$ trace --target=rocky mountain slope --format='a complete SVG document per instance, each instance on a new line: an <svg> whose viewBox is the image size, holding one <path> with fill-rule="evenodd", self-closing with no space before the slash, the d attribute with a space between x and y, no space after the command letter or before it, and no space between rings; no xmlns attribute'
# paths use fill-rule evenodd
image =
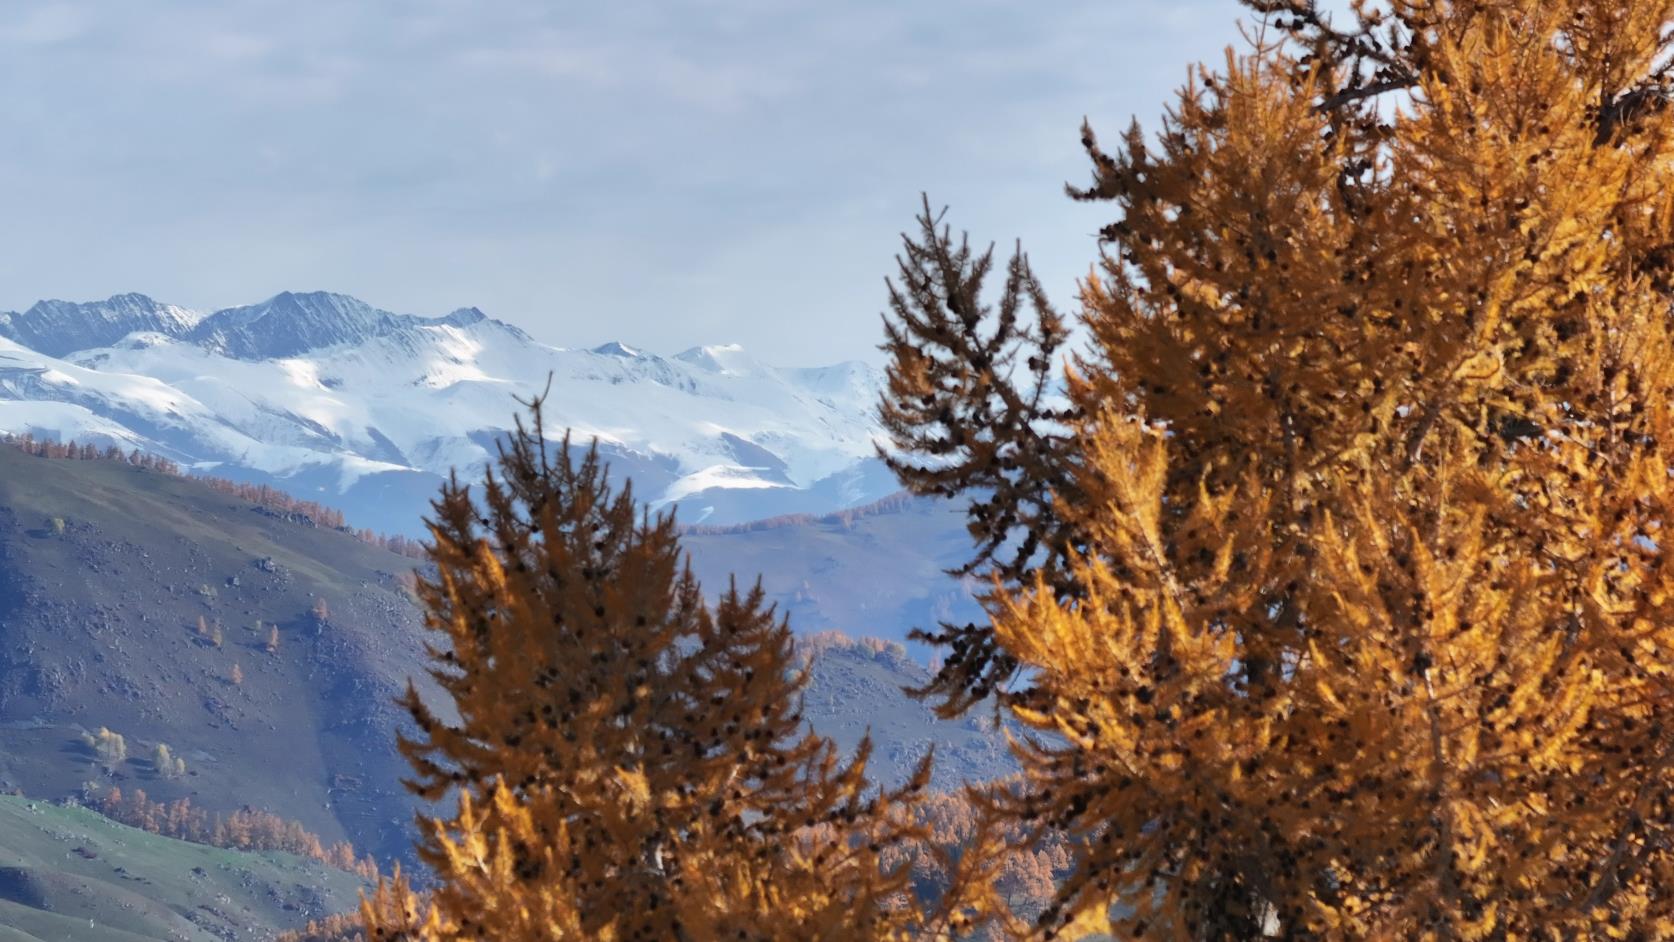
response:
<svg viewBox="0 0 1674 942"><path fill-rule="evenodd" d="M613 342L590 350L554 348L471 307L435 319L396 314L336 293L284 293L257 304L201 314L132 294L92 303L44 301L21 313L0 313L0 431L139 448L221 476L277 485L344 509L358 525L415 535L426 502L451 468L474 475L518 411L517 401L550 388L549 420L585 440L597 439L619 471L632 476L645 500L678 505L686 522L733 522L795 512L821 513L877 499L895 488L873 454L878 371L857 362L807 369L776 368L756 361L738 346L702 346L668 358Z"/></svg>
<svg viewBox="0 0 1674 942"><path fill-rule="evenodd" d="M721 586L732 573L745 580L759 574L769 598L787 614L800 632L831 630L906 643L921 661L933 652L906 640L911 628L931 626L942 620L963 622L983 617L973 597L982 588L975 579L956 580L945 573L970 559L971 545L962 508L953 502L897 496L874 504L822 516L760 521L748 525L720 528L695 527L682 538L696 572L706 586Z"/></svg>
<svg viewBox="0 0 1674 942"><path fill-rule="evenodd" d="M54 357L64 356L80 350L109 346L136 332L153 332L174 337L184 336L203 318L197 312L156 301L142 294L119 294L102 302L78 303L57 300L42 300L23 313L0 312L0 335L29 348Z"/></svg>
<svg viewBox="0 0 1674 942"><path fill-rule="evenodd" d="M0 446L0 787L20 787L31 796L50 799L79 793L88 780L145 789L157 800L190 797L195 805L228 810L247 804L303 823L328 842L344 839L383 856L402 849L407 816L398 781L404 769L390 747L400 715L391 702L408 676L422 673L420 626L401 579L412 562L336 533L269 515L189 480L109 462L40 459ZM186 761L189 774L170 779L132 762L105 773L80 736L104 726L124 735L131 756L144 757L161 742ZM273 627L279 630L278 652L269 655L265 644ZM315 617L316 599L325 601L326 618Z"/></svg>

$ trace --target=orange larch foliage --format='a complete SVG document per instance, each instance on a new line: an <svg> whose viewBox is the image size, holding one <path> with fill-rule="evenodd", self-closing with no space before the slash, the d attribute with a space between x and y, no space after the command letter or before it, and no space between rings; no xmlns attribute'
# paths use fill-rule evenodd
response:
<svg viewBox="0 0 1674 942"><path fill-rule="evenodd" d="M966 893L982 855L951 869L950 890L937 906L919 905L907 868L884 865L885 852L920 833L911 812L929 778L928 762L904 789L879 792L866 778L867 745L845 762L830 741L807 730L800 714L801 673L786 622L764 604L762 589L729 589L712 608L682 559L673 517L642 514L629 489L613 490L595 450L580 458L545 438L536 401L531 426L521 422L486 479L475 491L453 480L435 503L431 529L435 574L418 584L428 626L439 635L432 672L459 720L446 720L410 687L405 700L420 733L399 743L415 772L410 786L427 801L457 800L456 815L421 819L420 857L439 878L427 905L402 886L385 884L362 907L369 938L541 940L857 940L943 937L981 915L990 901Z"/></svg>
<svg viewBox="0 0 1674 942"><path fill-rule="evenodd" d="M996 576L985 625L943 627L949 654L931 691L953 712L990 693L1043 738L1022 744L1026 786L994 801L1004 821L1067 834L1075 865L1039 924L1042 937L1399 939L1674 938L1674 558L1662 544L1674 507L1674 153L1669 0L1409 0L1357 3L1338 28L1308 0L1246 0L1269 19L1255 50L1192 77L1154 139L1132 129L1113 153L1084 132L1095 180L1075 196L1116 204L1097 266L1080 290L1086 349L1063 370L1060 402L1047 363L1065 333L1017 258L997 316L977 302L986 257L965 254L927 212L893 292L886 413L904 482L921 493L970 493L980 567Z"/></svg>

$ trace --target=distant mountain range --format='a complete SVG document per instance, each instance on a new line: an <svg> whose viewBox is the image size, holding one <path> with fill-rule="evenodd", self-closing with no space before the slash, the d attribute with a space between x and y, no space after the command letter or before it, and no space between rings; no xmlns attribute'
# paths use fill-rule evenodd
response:
<svg viewBox="0 0 1674 942"><path fill-rule="evenodd" d="M516 401L551 389L548 423L598 443L618 473L633 478L638 496L656 506L678 505L682 522L724 524L790 513L823 513L869 502L896 490L894 479L874 456L880 371L855 361L818 368L778 368L755 361L739 346L705 346L664 358L615 341L592 349L557 349L471 307L433 318L392 313L341 294L285 292L260 303L205 314L131 293L92 303L42 301L20 313L0 313L0 432L119 445L170 457L191 470L276 486L345 510L355 525L411 534L450 469L474 478L520 409Z"/></svg>

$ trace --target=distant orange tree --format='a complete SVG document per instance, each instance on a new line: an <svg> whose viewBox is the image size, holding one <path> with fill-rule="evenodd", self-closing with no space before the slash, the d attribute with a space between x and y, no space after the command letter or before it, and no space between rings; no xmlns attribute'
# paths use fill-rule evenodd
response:
<svg viewBox="0 0 1674 942"><path fill-rule="evenodd" d="M427 902L400 883L385 884L362 906L369 938L541 940L868 940L945 938L993 908L978 888L982 853L953 867L937 906L916 898L910 868L885 864L889 851L923 834L912 812L929 778L928 761L901 790L878 790L865 775L869 745L844 762L831 742L806 728L800 710L804 683L788 627L764 602L762 590L729 587L711 607L683 559L672 516L642 513L628 487L613 489L595 449L581 456L544 436L538 400L478 489L451 480L433 506L431 575L418 585L428 627L438 634L433 674L449 701L445 713L409 689L405 700L418 732L399 746L414 768L413 791L430 802L457 800L456 813L422 818L418 855L438 878Z"/></svg>
<svg viewBox="0 0 1674 942"><path fill-rule="evenodd" d="M346 914L335 914L321 919L312 919L301 929L281 933L275 938L275 942L363 942L366 938L361 919L358 915Z"/></svg>
<svg viewBox="0 0 1674 942"><path fill-rule="evenodd" d="M1042 938L1106 931L1121 939L1653 939L1674 937L1674 559L1666 545L1674 510L1674 110L1674 4L1664 0L1409 0L1355 3L1334 24L1309 0L1244 0L1265 25L1253 52L1193 76L1153 139L1134 128L1110 151L1085 131L1094 182L1075 197L1115 204L1095 270L1081 288L1082 353L1058 369L1070 332L1017 254L995 304L981 292L991 259L955 240L927 209L892 285L886 423L899 449L891 461L915 493L968 496L979 570L995 577L984 624L942 626L946 659L930 690L950 713L997 695L1017 720L1047 735L1022 747L1026 786L994 800L1003 820L1068 837L1075 864L1039 923Z"/></svg>

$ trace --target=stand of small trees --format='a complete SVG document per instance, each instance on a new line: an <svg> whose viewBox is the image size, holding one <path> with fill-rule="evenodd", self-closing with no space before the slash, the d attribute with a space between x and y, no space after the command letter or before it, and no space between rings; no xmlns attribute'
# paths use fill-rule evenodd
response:
<svg viewBox="0 0 1674 942"><path fill-rule="evenodd" d="M125 737L101 725L96 732L83 737L85 743L93 749L97 761L108 768L113 768L127 760L127 747Z"/></svg>
<svg viewBox="0 0 1674 942"><path fill-rule="evenodd" d="M247 808L227 814L213 813L194 807L186 797L165 803L152 801L141 788L128 793L113 787L94 802L93 807L102 814L118 822L166 837L228 849L288 852L372 880L378 878L378 868L372 857L357 858L353 847L345 841L327 845L296 821L288 821L270 813Z"/></svg>
<svg viewBox="0 0 1674 942"><path fill-rule="evenodd" d="M63 441L36 438L31 434L0 433L0 444L15 448L31 456L60 460L100 460L124 463L136 467L177 476L182 473L179 464L169 459L135 450L125 451L113 445L102 449L90 443L78 443L73 440Z"/></svg>
<svg viewBox="0 0 1674 942"><path fill-rule="evenodd" d="M363 929L361 917L357 914L335 914L318 920L311 919L303 929L282 933L276 937L275 942L364 942L366 937Z"/></svg>
<svg viewBox="0 0 1674 942"><path fill-rule="evenodd" d="M806 662L839 651L864 652L868 658L907 661L908 657L905 647L898 642L867 636L852 636L838 630L826 630L797 637L795 646L797 654Z"/></svg>
<svg viewBox="0 0 1674 942"><path fill-rule="evenodd" d="M158 743L155 747L153 754L153 767L157 775L162 778L169 779L178 778L186 774L186 764L184 759L174 754L165 743Z"/></svg>
<svg viewBox="0 0 1674 942"><path fill-rule="evenodd" d="M985 820L991 816L979 801L962 792L940 792L927 795L916 811L925 834L917 841L904 844L893 850L889 862L906 861L923 896L933 899L951 879L944 862L966 853L983 852L983 841L991 841L987 851L996 856L989 866L993 889L1008 908L1023 919L1022 925L1028 925L1051 905L1060 882L1072 872L1075 859L1072 849L1060 834L1032 840L1025 828L1012 823L1001 833L996 844L985 833Z"/></svg>

